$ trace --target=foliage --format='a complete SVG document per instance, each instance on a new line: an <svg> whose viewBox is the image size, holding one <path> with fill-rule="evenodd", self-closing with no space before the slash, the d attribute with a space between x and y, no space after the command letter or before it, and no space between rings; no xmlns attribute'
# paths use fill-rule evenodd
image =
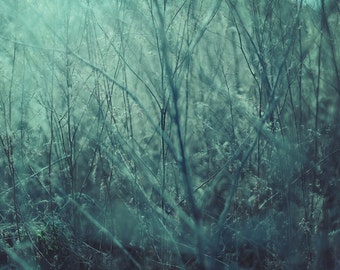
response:
<svg viewBox="0 0 340 270"><path fill-rule="evenodd" d="M0 190L0 269L311 269L339 269L339 222L340 129L339 4L333 0L322 0L312 7L303 1L258 0L172 1L89 1L56 1L46 2L0 0L0 92L0 167L2 183Z"/></svg>

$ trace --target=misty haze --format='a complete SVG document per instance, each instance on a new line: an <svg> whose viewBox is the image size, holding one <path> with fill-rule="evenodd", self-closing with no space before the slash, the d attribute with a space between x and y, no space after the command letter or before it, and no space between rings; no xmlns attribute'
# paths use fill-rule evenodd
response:
<svg viewBox="0 0 340 270"><path fill-rule="evenodd" d="M338 0L138 0L58 0L52 1L0 0L0 269L47 270L175 269L277 270L340 270L340 263L340 6Z"/></svg>

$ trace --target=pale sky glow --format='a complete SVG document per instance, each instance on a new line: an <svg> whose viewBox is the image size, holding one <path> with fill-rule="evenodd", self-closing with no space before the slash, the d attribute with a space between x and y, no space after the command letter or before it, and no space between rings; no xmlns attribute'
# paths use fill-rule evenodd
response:
<svg viewBox="0 0 340 270"><path fill-rule="evenodd" d="M304 0L304 3L309 5L315 8L319 6L320 4L320 0Z"/></svg>

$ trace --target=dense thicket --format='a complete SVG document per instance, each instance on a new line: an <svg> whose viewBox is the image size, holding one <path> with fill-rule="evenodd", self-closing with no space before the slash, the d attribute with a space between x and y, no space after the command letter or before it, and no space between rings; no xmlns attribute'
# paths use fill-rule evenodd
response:
<svg viewBox="0 0 340 270"><path fill-rule="evenodd" d="M336 0L321 0L313 9L302 0L180 1L153 0L137 1L64 1L2 1L0 5L0 143L2 154L0 158L0 263L3 269L133 269L339 269L340 256L339 194L340 190L340 82L339 5Z"/></svg>

